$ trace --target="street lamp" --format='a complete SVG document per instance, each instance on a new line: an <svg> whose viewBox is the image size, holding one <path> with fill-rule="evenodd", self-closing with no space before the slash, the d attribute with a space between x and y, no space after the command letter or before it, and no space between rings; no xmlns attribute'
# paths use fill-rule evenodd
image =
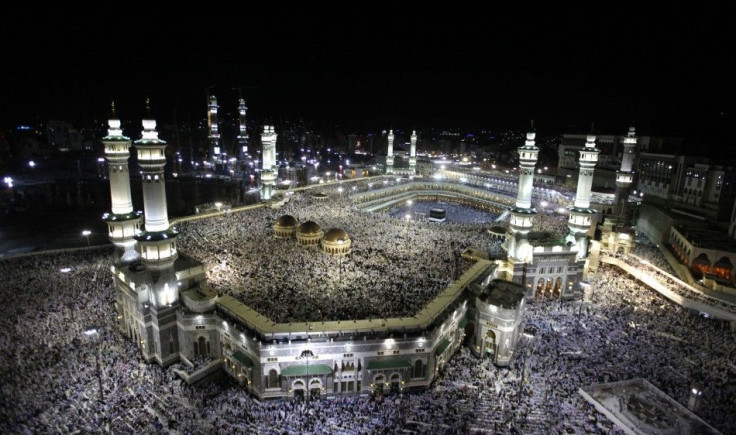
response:
<svg viewBox="0 0 736 435"><path fill-rule="evenodd" d="M699 408L702 394L702 388L698 383L693 383L688 401L688 409L693 412L697 412Z"/></svg>
<svg viewBox="0 0 736 435"><path fill-rule="evenodd" d="M340 187L338 189L339 194L340 192L340 196L342 199L342 195L343 189L344 188Z"/></svg>
<svg viewBox="0 0 736 435"><path fill-rule="evenodd" d="M222 202L215 202L214 204L216 207L218 212L222 211L221 210L222 204Z"/></svg>
<svg viewBox="0 0 736 435"><path fill-rule="evenodd" d="M91 328L84 331L83 330L83 334L88 337L93 337L93 336L97 338L97 352L95 353L96 367L96 372L98 379L99 387L100 401L104 401L104 395L102 378L99 358L100 350L100 341L101 337L99 332L97 328Z"/></svg>
<svg viewBox="0 0 736 435"><path fill-rule="evenodd" d="M89 246L90 248L89 236L91 235L91 231L89 230L83 230L81 234L86 237L87 241L88 248Z"/></svg>

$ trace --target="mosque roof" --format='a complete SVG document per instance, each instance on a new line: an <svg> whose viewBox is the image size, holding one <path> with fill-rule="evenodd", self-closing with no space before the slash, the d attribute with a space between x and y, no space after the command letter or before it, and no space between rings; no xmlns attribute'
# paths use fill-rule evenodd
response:
<svg viewBox="0 0 736 435"><path fill-rule="evenodd" d="M298 220L294 217L290 215L286 214L278 218L275 224L276 226L285 227L294 227L298 225Z"/></svg>
<svg viewBox="0 0 736 435"><path fill-rule="evenodd" d="M300 225L297 231L298 233L305 234L316 234L320 232L321 231L321 227L315 222L310 220L305 222Z"/></svg>
<svg viewBox="0 0 736 435"><path fill-rule="evenodd" d="M345 231L339 228L330 228L325 234L323 238L324 241L333 242L337 242L341 240L345 241L349 240L349 236Z"/></svg>

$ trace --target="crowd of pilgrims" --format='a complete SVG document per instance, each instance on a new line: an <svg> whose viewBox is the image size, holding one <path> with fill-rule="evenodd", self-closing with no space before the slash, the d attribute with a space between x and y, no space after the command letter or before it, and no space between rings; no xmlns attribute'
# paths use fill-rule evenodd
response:
<svg viewBox="0 0 736 435"><path fill-rule="evenodd" d="M464 221L440 223L393 218L388 214L378 214L354 209L347 195L341 196L334 188L328 201L315 200L310 193L297 193L283 206L277 209L263 208L246 212L235 212L212 218L185 222L179 225L178 249L207 265L209 282L219 294L230 294L277 322L336 320L360 318L386 318L412 315L434 298L473 264L459 255L468 247L501 256L500 241L492 239L486 231L486 225ZM274 236L273 224L283 214L293 215L301 222L316 221L326 233L331 227L346 230L351 240L351 253L340 257L323 253L319 245L301 246L296 239L279 239ZM460 213L475 213L471 208L457 208Z"/></svg>
<svg viewBox="0 0 736 435"><path fill-rule="evenodd" d="M459 256L467 247L486 252L491 259L504 257L500 240L494 240L487 234L488 224L495 216L467 206L440 204L449 211L447 223L427 222L428 206L419 202L405 208L412 215L410 220L403 219L406 213L373 213L356 209L348 195L354 191L347 187L344 194L333 187L326 189L330 196L327 201L316 200L309 191L295 194L279 209L263 208L242 213L235 212L212 218L184 222L180 225L179 250L207 265L209 282L219 294L230 294L277 322L289 322L401 317L411 315L434 298L473 264ZM317 222L325 232L333 227L345 230L351 239L351 253L341 257L324 254L318 245L302 246L294 238L287 240L274 238L273 223L284 214L292 215L302 222L310 220ZM559 235L567 233L566 216L552 212L538 214L534 229ZM355 183L358 192L367 189L366 183ZM485 224L479 217L486 216Z"/></svg>
<svg viewBox="0 0 736 435"><path fill-rule="evenodd" d="M727 324L699 316L672 303L624 275L619 269L604 264L590 281L594 290L589 301L529 301L525 315L525 329L510 367L499 368L473 355L464 346L442 369L429 391L381 396L367 394L306 401L291 399L260 402L229 378L188 386L173 373L180 363L164 368L143 362L137 346L117 333L110 265L111 250L104 249L11 258L0 261L0 293L2 297L0 359L0 432L5 433L255 433L274 434L333 433L341 434L372 433L624 433L579 396L579 386L643 377L685 406L693 382L704 390L698 415L724 433L736 433L736 365L736 343ZM100 400L95 358L99 355L104 398ZM83 334L94 327L97 334Z"/></svg>

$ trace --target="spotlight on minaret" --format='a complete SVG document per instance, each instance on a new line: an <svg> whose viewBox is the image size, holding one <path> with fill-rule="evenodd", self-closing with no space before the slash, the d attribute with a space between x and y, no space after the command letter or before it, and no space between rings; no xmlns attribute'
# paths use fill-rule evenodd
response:
<svg viewBox="0 0 736 435"><path fill-rule="evenodd" d="M116 118L115 103L112 102L112 117L108 121L108 135L103 138L105 156L108 166L108 176L110 185L111 205L111 212L103 214L103 220L107 224L109 232L109 239L115 247L114 263L118 265L127 264L137 259L136 242L134 238L139 228L141 217L140 212L134 212L131 196L129 167L128 163L131 140L123 135L121 128L121 121Z"/></svg>
<svg viewBox="0 0 736 435"><path fill-rule="evenodd" d="M574 205L570 209L568 221L568 227L570 232L567 238L568 242L576 245L578 250L577 259L584 259L587 257L588 245L588 239L587 234L592 224L592 217L595 215L596 211L590 208L590 201L594 171L600 151L595 146L596 136L591 134L587 136L585 147L580 151L579 164L579 172L577 190Z"/></svg>
<svg viewBox="0 0 736 435"><path fill-rule="evenodd" d="M262 147L262 162L261 179L262 183L261 196L262 200L270 200L272 195L277 174L276 157L276 144L277 136L273 126L266 125L261 135Z"/></svg>
<svg viewBox="0 0 736 435"><path fill-rule="evenodd" d="M615 204L616 206L616 214L626 220L628 199L634 175L633 169L633 162L636 152L637 140L635 127L630 127L627 135L623 140L623 152L620 169L616 175L616 183L617 187Z"/></svg>
<svg viewBox="0 0 736 435"><path fill-rule="evenodd" d="M520 279L523 264L531 260L532 248L527 237L532 228L532 221L536 211L531 205L534 172L539 152L539 148L535 144L535 131L527 132L525 144L518 149L520 165L520 170L517 197L515 205L510 211L510 220L508 230L506 246L509 259L514 263L514 280Z"/></svg>
<svg viewBox="0 0 736 435"><path fill-rule="evenodd" d="M388 146L386 160L386 174L393 174L394 156L393 150L394 136L392 128L388 134Z"/></svg>
<svg viewBox="0 0 736 435"><path fill-rule="evenodd" d="M415 175L416 173L416 155L417 135L415 130L412 132L411 139L409 162L410 174Z"/></svg>

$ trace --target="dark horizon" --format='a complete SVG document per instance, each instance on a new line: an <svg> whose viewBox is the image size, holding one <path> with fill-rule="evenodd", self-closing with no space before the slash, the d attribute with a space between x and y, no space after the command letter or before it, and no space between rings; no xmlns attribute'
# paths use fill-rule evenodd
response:
<svg viewBox="0 0 736 435"><path fill-rule="evenodd" d="M4 17L1 43L6 49L5 79L0 82L0 127L59 119L81 126L108 117L110 100L116 100L119 118L133 120L142 118L144 96L151 96L155 118L172 123L175 111L180 123L205 118L207 92L216 94L224 112L235 110L240 86L249 108L248 119L257 122L301 119L316 125L339 125L346 130L401 128L525 128L533 118L540 132L586 132L594 121L598 132L623 134L633 121L642 133L696 137L726 138L733 133L735 59L724 54L727 43L734 40L734 21L717 16L704 19L664 16L654 19L620 15L588 21L522 20L509 23L470 20L454 24L386 19L334 22L309 22L278 17L263 24L254 19L244 23L225 18L210 25L174 24L139 25L101 20L56 32L53 18Z"/></svg>

